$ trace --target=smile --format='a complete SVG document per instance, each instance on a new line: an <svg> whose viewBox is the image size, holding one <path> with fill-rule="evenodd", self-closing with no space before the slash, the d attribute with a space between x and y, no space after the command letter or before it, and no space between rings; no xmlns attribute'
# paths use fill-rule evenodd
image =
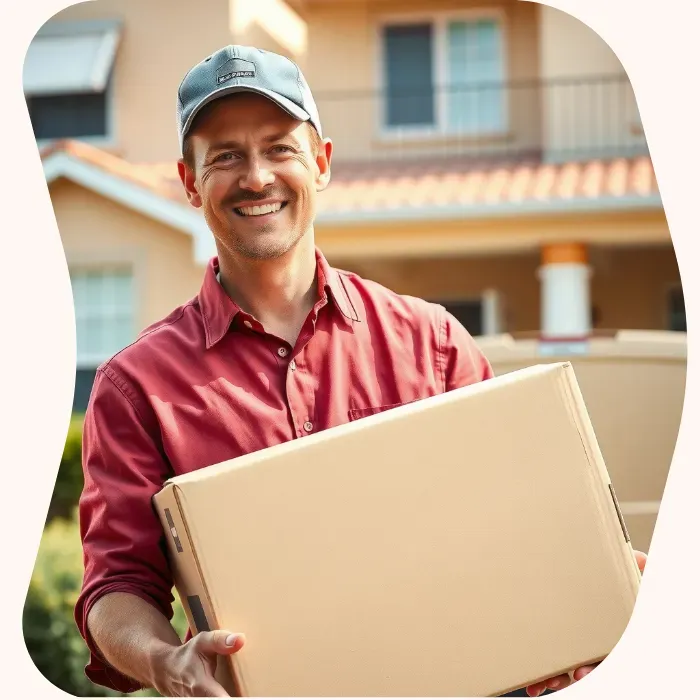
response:
<svg viewBox="0 0 700 700"><path fill-rule="evenodd" d="M277 203L266 204L258 206L245 207L241 208L234 208L234 211L241 216L251 217L267 215L277 213L287 205L287 202L275 202Z"/></svg>

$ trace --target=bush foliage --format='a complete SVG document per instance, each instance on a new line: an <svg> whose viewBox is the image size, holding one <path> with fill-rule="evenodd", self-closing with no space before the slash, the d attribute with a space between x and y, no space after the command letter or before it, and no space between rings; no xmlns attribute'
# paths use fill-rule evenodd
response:
<svg viewBox="0 0 700 700"><path fill-rule="evenodd" d="M50 522L57 518L68 520L73 517L75 508L81 493L84 481L82 466L82 434L83 416L75 414L70 423L66 441L59 466L58 476L50 504L47 522Z"/></svg>
<svg viewBox="0 0 700 700"><path fill-rule="evenodd" d="M71 423L47 520L36 561L23 613L23 625L26 646L37 668L54 685L72 695L80 697L123 697L125 695L94 685L83 673L90 654L74 622L74 606L80 590L83 575L82 550L79 533L76 508L83 482L81 459L81 417L76 417ZM183 639L187 628L185 615L176 594L174 626ZM142 691L131 696L159 697L155 691Z"/></svg>

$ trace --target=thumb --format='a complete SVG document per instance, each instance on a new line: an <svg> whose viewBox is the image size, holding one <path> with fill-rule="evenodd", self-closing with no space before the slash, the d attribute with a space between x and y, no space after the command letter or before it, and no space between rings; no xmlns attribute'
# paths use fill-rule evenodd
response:
<svg viewBox="0 0 700 700"><path fill-rule="evenodd" d="M240 650L245 642L245 638L243 634L230 632L225 630L217 630L209 632L203 632L196 636L196 644L198 653L224 655L230 655Z"/></svg>

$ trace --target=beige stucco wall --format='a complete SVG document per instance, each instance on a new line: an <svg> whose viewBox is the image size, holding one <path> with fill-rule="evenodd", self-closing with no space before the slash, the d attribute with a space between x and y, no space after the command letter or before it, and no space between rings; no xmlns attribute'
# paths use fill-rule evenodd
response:
<svg viewBox="0 0 700 700"><path fill-rule="evenodd" d="M316 225L317 240L329 254L348 259L446 256L450 257L461 254L537 251L541 244L574 241L592 245L619 246L659 244L670 244L669 228L663 210L635 211L613 211L608 213L540 216L530 215L494 217L488 219L468 218L470 213L467 207L464 219L423 221L414 219L401 222L346 224L328 222L320 218Z"/></svg>
<svg viewBox="0 0 700 700"><path fill-rule="evenodd" d="M303 13L308 25L308 45L305 72L317 99L326 135L334 140L337 159L387 158L418 153L453 154L457 148L466 153L475 153L486 148L527 148L538 142L540 125L539 99L536 85L523 86L510 95L510 131L498 139L470 144L465 140L424 140L420 142L398 143L379 137L379 102L377 92L380 88L379 29L382 18L389 16L418 15L433 16L437 13L457 12L482 8L503 10L506 31L507 80L514 81L533 79L538 73L538 6L532 3L504 0L500 2L441 0L404 1L388 0L382 2L350 3L307 2Z"/></svg>
<svg viewBox="0 0 700 700"><path fill-rule="evenodd" d="M194 263L192 240L190 236L153 221L122 206L64 180L58 180L49 188L63 245L69 267L99 266L106 263L126 264L132 268L135 278L138 331L165 316L175 308L195 295L200 287L205 270Z"/></svg>
<svg viewBox="0 0 700 700"><path fill-rule="evenodd" d="M543 126L548 154L556 156L572 151L597 148L630 149L640 148L645 142L639 127L639 118L635 98L624 68L613 51L597 33L577 19L559 10L543 5L540 9L540 72L544 81L559 81L544 90L543 97ZM586 77L608 77L606 82L579 82Z"/></svg>
<svg viewBox="0 0 700 700"><path fill-rule="evenodd" d="M591 280L592 302L600 309L600 326L607 328L644 328L663 329L668 327L668 294L671 288L680 284L680 277L676 256L671 245L660 247L648 247L633 249L614 248L595 251L593 258L593 276Z"/></svg>

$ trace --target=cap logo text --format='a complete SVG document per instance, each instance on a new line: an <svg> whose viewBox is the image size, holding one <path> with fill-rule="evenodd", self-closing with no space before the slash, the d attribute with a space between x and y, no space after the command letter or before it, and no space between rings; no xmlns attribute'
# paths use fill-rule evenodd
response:
<svg viewBox="0 0 700 700"><path fill-rule="evenodd" d="M248 77L255 77L256 71L255 66L252 62L237 58L234 58L227 61L217 69L217 84L221 84L235 78Z"/></svg>

